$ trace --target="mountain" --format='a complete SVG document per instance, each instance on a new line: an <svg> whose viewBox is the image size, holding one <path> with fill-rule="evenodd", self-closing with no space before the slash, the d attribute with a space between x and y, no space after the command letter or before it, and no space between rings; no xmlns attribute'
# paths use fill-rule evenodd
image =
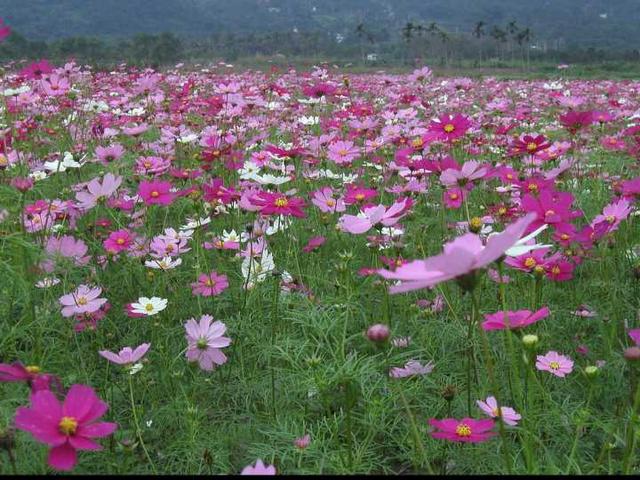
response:
<svg viewBox="0 0 640 480"><path fill-rule="evenodd" d="M504 26L514 19L520 27L531 27L536 39L560 42L572 46L635 49L640 48L640 0L26 0L0 0L0 16L19 33L31 40L46 40L76 36L122 37L138 33L157 33L167 31L186 36L204 36L215 33L245 34L272 31L317 31L327 33L332 39L352 34L359 23L385 30L391 36L400 37L400 31L407 22L420 23L436 22L451 33L472 31L477 21L484 21L488 32L492 25Z"/></svg>

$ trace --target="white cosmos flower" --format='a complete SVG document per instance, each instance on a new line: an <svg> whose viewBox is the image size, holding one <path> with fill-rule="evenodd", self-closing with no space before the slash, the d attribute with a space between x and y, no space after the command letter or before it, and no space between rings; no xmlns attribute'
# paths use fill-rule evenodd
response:
<svg viewBox="0 0 640 480"><path fill-rule="evenodd" d="M132 312L145 315L150 316L154 315L165 309L168 303L168 299L163 299L159 297L153 297L149 298L145 297L140 297L137 302L131 304Z"/></svg>
<svg viewBox="0 0 640 480"><path fill-rule="evenodd" d="M46 172L42 171L35 171L29 174L30 179L31 178L35 181L39 181L47 178L47 176Z"/></svg>
<svg viewBox="0 0 640 480"><path fill-rule="evenodd" d="M531 251L550 247L553 245L541 244L526 244L530 241L536 237L540 233L545 230L549 226L545 224L533 232L517 241L512 247L505 251L505 255L515 257L522 255ZM496 234L496 232L488 236L490 237Z"/></svg>
<svg viewBox="0 0 640 480"><path fill-rule="evenodd" d="M259 183L264 185L268 184L281 185L290 181L292 179L288 176L282 177L275 176L271 174L265 174L263 175L253 175L253 179Z"/></svg>
<svg viewBox="0 0 640 480"><path fill-rule="evenodd" d="M241 238L234 229L229 232L223 229L223 233L221 237L221 238L223 242L236 242L240 243L241 242Z"/></svg>
<svg viewBox="0 0 640 480"><path fill-rule="evenodd" d="M49 170L53 172L63 172L70 168L81 168L82 164L74 160L73 155L69 152L65 152L62 160L46 162L44 164L45 169Z"/></svg>
<svg viewBox="0 0 640 480"><path fill-rule="evenodd" d="M266 250L264 250L262 256L258 259L251 257L246 257L241 264L241 271L244 278L244 283L247 289L251 289L257 283L262 282L265 280L268 273L275 270L275 265L272 254Z"/></svg>
<svg viewBox="0 0 640 480"><path fill-rule="evenodd" d="M172 269L182 264L182 259L180 258L173 259L173 258L169 256L163 258L159 260L154 259L145 261L145 265L150 268L156 269L167 270Z"/></svg>
<svg viewBox="0 0 640 480"><path fill-rule="evenodd" d="M55 285L59 283L60 283L60 279L55 277L46 277L35 283L35 286L39 288L47 288Z"/></svg>
<svg viewBox="0 0 640 480"><path fill-rule="evenodd" d="M299 123L304 124L302 125L308 126L315 125L319 123L319 117L315 116L303 116L298 119Z"/></svg>

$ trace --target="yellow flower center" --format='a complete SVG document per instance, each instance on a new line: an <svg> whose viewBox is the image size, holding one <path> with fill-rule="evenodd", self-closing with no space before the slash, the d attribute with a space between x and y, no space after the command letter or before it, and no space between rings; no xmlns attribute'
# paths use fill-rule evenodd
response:
<svg viewBox="0 0 640 480"><path fill-rule="evenodd" d="M614 215L610 215L606 216L607 223L613 224L615 222L616 218Z"/></svg>
<svg viewBox="0 0 640 480"><path fill-rule="evenodd" d="M556 214L557 213L553 210L549 210L545 212L545 216L552 216Z"/></svg>
<svg viewBox="0 0 640 480"><path fill-rule="evenodd" d="M560 364L558 362L554 361L552 361L551 363L550 361L549 367L554 370L558 370L560 368Z"/></svg>
<svg viewBox="0 0 640 480"><path fill-rule="evenodd" d="M537 148L537 144L533 142L529 142L526 147L528 151L535 151Z"/></svg>
<svg viewBox="0 0 640 480"><path fill-rule="evenodd" d="M537 264L536 260L534 258L530 257L528 257L524 262L525 267L530 268L532 268L536 266Z"/></svg>
<svg viewBox="0 0 640 480"><path fill-rule="evenodd" d="M445 125L444 126L443 128L446 133L450 133L454 131L455 130L455 126L453 124L449 123Z"/></svg>
<svg viewBox="0 0 640 480"><path fill-rule="evenodd" d="M551 268L553 269L551 270L554 275L557 275L561 273L561 270L557 265Z"/></svg>
<svg viewBox="0 0 640 480"><path fill-rule="evenodd" d="M4 167L8 165L8 160L5 155L0 154L0 167Z"/></svg>
<svg viewBox="0 0 640 480"><path fill-rule="evenodd" d="M481 219L477 217L475 217L470 220L470 227L473 229L479 229L482 227L483 223Z"/></svg>
<svg viewBox="0 0 640 480"><path fill-rule="evenodd" d="M540 265L536 265L533 270L535 272L540 274L544 272L544 267Z"/></svg>
<svg viewBox="0 0 640 480"><path fill-rule="evenodd" d="M413 147L417 148L422 147L424 143L421 137L420 137L413 139L411 143Z"/></svg>
<svg viewBox="0 0 640 480"><path fill-rule="evenodd" d="M122 238L118 238L116 241L117 244L119 245L123 245L125 242L126 241Z"/></svg>
<svg viewBox="0 0 640 480"><path fill-rule="evenodd" d="M66 435L74 435L76 432L78 426L78 422L75 418L71 417L63 416L59 423L59 428L60 432Z"/></svg>
<svg viewBox="0 0 640 480"><path fill-rule="evenodd" d="M26 366L25 369L28 373L35 374L39 373L41 371L40 367L35 365L30 365L32 366Z"/></svg>
<svg viewBox="0 0 640 480"><path fill-rule="evenodd" d="M80 305L86 305L88 302L86 298L84 297L79 297L77 300L77 304Z"/></svg>
<svg viewBox="0 0 640 480"><path fill-rule="evenodd" d="M462 423L456 427L456 433L457 435L462 437L466 437L470 436L472 432L470 427L466 424Z"/></svg>
<svg viewBox="0 0 640 480"><path fill-rule="evenodd" d="M276 199L274 203L275 203L275 206L282 208L287 207L289 203L287 199L285 197L281 197L277 199Z"/></svg>
<svg viewBox="0 0 640 480"><path fill-rule="evenodd" d="M458 199L458 194L456 193L451 193L449 196L451 200L455 200Z"/></svg>
<svg viewBox="0 0 640 480"><path fill-rule="evenodd" d="M334 207L336 205L336 201L332 199L328 199L326 202L326 205L330 207Z"/></svg>
<svg viewBox="0 0 640 480"><path fill-rule="evenodd" d="M571 237L567 234L561 234L561 236L560 236L562 240L566 240L565 241L569 239Z"/></svg>
<svg viewBox="0 0 640 480"><path fill-rule="evenodd" d="M159 192L154 190L150 194L152 198L156 198L160 195Z"/></svg>
<svg viewBox="0 0 640 480"><path fill-rule="evenodd" d="M355 195L355 198L360 201L364 199L365 197L365 195L361 193L359 193Z"/></svg>
<svg viewBox="0 0 640 480"><path fill-rule="evenodd" d="M528 190L532 192L537 192L538 190L538 185L533 183L528 185Z"/></svg>
<svg viewBox="0 0 640 480"><path fill-rule="evenodd" d="M148 169L149 168L153 165L152 164L150 161L147 161L143 162L144 167Z"/></svg>
<svg viewBox="0 0 640 480"><path fill-rule="evenodd" d="M145 307L145 310L148 312L152 312L154 309L154 307L152 303L148 303Z"/></svg>
<svg viewBox="0 0 640 480"><path fill-rule="evenodd" d="M507 213L507 209L504 207L500 207L498 210L498 214L501 215L505 215Z"/></svg>
<svg viewBox="0 0 640 480"><path fill-rule="evenodd" d="M214 282L211 278L207 278L207 280L205 282L206 285L210 287L215 285L215 280Z"/></svg>

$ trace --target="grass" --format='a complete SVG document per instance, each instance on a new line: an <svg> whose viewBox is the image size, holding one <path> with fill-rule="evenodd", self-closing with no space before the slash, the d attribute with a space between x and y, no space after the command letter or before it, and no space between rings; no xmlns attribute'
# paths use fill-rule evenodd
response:
<svg viewBox="0 0 640 480"><path fill-rule="evenodd" d="M549 306L552 316L524 330L540 337L534 352L524 349L519 331L513 334L514 357L509 356L502 333L489 332L488 341L502 403L518 407L525 421L506 431L507 457L501 439L475 445L452 444L430 438L428 419L467 416L466 355L472 346L476 376L471 382L472 417L481 417L474 402L494 393L486 371L482 339L476 331L469 346L466 318L472 314L471 298L452 282L404 295L389 295L379 276L357 276L359 267L380 266L379 251L366 246L366 239L335 231L335 219L308 208L309 216L268 239L278 270L248 292L233 252L201 249L205 234L198 230L179 269L152 272L137 258L123 257L103 268L93 261L85 267L59 263L55 273L62 281L50 289L33 288L39 277L34 267L43 254L36 235L22 233L17 219L24 200L8 183L15 170L1 171L0 203L10 214L0 226L0 361L19 360L59 375L65 387L77 383L91 385L110 406L107 418L120 424L113 438L103 440L104 452L82 452L76 473L148 474L153 472L191 474L236 473L259 457L286 474L335 474L468 473L603 474L621 473L624 466L633 382L638 370L621 356L628 341L626 329L636 326L640 295L626 252L640 241L637 218L630 217L611 238L597 245L569 283L540 282L536 298L534 277L510 270L505 299L508 310ZM463 219L463 210L444 210L431 206L440 202L442 191L436 179L403 222L407 247L390 253L412 259L437 254L454 233L442 225ZM184 321L207 313L226 323L233 344L225 350L230 360L210 374L185 361ZM27 204L39 198L74 198L70 186L109 171L125 175L124 188L134 192L138 182L131 173L140 144L124 137L126 157L106 168L96 164L50 176L25 195ZM74 332L72 322L60 316L59 297L81 283L99 284L113 307L95 331ZM203 201L185 196L166 209L151 207L141 228L151 236L183 224L186 217L202 214ZM561 182L556 188L571 192L589 220L611 200L612 191L600 177ZM47 474L46 448L21 431L14 436L15 470L25 474ZM145 342L152 343L141 371L131 377L96 353ZM81 218L72 234L86 241L91 254L103 254L102 239L91 227L96 218L107 217L126 224L126 216L103 205ZM574 372L563 380L533 369L532 357L554 349L575 359ZM0 429L11 424L16 408L27 404L27 390L23 384L0 384ZM189 285L201 273L213 270L228 276L230 288L216 298L193 297ZM152 318L128 318L121 307L143 295L169 298L168 308ZM363 332L374 323L388 323L394 337L411 336L407 349L371 343ZM483 275L477 288L480 315L501 310L500 288ZM51 144L40 144L45 134L37 132L18 146L39 156L71 147L62 128ZM632 178L631 159L621 154L603 153L591 139L592 156L603 160L606 172ZM410 359L435 362L432 374L401 380L389 379L388 368L403 365ZM211 231L233 228L240 233L256 215L235 211L213 218ZM476 188L468 201L471 216L479 216L499 197L489 188ZM285 270L314 292L312 296L281 291L280 274ZM437 293L447 298L444 310L434 313L416 307L416 299L434 299ZM181 146L176 153L176 164L195 167L196 146ZM300 177L286 186L304 198L319 186ZM299 251L310 237L325 234L327 245L309 255ZM599 314L593 318L576 317L572 312L585 302ZM309 432L312 443L304 451L293 447L293 439ZM607 362L592 379L583 372L598 359ZM12 473L7 451L0 453L0 473ZM43 119L44 125L60 128L62 114ZM130 399L129 380L141 432L138 436ZM363 180L369 185L376 185L376 172L369 168ZM380 203L391 205L395 196L381 191ZM575 352L580 343L590 347L586 357ZM523 389L511 397L508 379ZM237 174L217 170L228 181L237 181ZM146 134L148 141L159 136L155 128ZM142 436L149 454L148 459L138 438ZM280 141L284 136L276 133L269 140ZM456 157L460 163L471 157L461 154ZM635 461L627 470L638 472Z"/></svg>

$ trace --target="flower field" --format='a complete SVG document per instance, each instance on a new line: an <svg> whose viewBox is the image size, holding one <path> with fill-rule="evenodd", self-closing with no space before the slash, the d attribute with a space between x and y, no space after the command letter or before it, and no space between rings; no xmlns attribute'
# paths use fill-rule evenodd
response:
<svg viewBox="0 0 640 480"><path fill-rule="evenodd" d="M4 71L0 86L0 473L40 474L67 471L92 474L409 474L610 474L640 472L640 234L637 215L640 196L640 82L567 79L510 80L435 77L427 66L406 74L343 74L334 69L237 71L223 64L202 68L179 66L161 72L124 66L104 72L71 63L58 67L42 61Z"/></svg>

